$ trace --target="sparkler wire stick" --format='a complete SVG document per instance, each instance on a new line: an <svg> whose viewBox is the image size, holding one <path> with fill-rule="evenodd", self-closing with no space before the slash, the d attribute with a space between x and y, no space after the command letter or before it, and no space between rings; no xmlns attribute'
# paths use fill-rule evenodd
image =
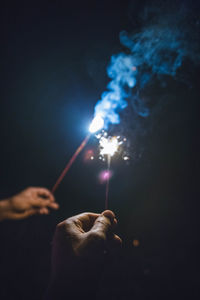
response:
<svg viewBox="0 0 200 300"><path fill-rule="evenodd" d="M59 177L53 187L51 191L53 193L54 193L62 181L65 176L76 159L77 157L86 145L91 135L92 134L88 134L82 142L80 146L77 149L69 161Z"/></svg>
<svg viewBox="0 0 200 300"><path fill-rule="evenodd" d="M107 168L107 172L108 176L107 174L106 189L106 193L105 206L105 210L109 209L108 208L108 202L109 188L109 184L110 178L109 174L110 172L111 156L109 153L107 156L107 162L108 166Z"/></svg>

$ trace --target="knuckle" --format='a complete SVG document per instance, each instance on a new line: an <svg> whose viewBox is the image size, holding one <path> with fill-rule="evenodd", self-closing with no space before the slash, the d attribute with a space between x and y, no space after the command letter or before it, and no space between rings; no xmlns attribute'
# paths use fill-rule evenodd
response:
<svg viewBox="0 0 200 300"><path fill-rule="evenodd" d="M55 232L55 237L59 239L60 240L61 240L67 235L67 231L65 225L65 224L66 223L62 222L58 224L57 224Z"/></svg>
<svg viewBox="0 0 200 300"><path fill-rule="evenodd" d="M60 232L64 230L65 226L65 225L62 221L60 224L59 222L56 226L56 232Z"/></svg>
<svg viewBox="0 0 200 300"><path fill-rule="evenodd" d="M113 221L109 218L105 216L103 216L103 219L106 224L110 226L111 226L112 222Z"/></svg>
<svg viewBox="0 0 200 300"><path fill-rule="evenodd" d="M72 222L73 222L72 219L73 218L69 218L65 220L65 225L67 226L71 226Z"/></svg>
<svg viewBox="0 0 200 300"><path fill-rule="evenodd" d="M56 229L56 231L62 232L65 231L65 232L69 231L71 227L73 222L72 218L70 218L66 219L66 220L62 222L57 224Z"/></svg>
<svg viewBox="0 0 200 300"><path fill-rule="evenodd" d="M104 217L102 217L98 219L97 222L98 223L99 223L105 226L106 227L112 226L111 225L111 223L109 219Z"/></svg>
<svg viewBox="0 0 200 300"><path fill-rule="evenodd" d="M69 231L72 226L73 222L72 218L69 218L65 220L63 224L66 231Z"/></svg>

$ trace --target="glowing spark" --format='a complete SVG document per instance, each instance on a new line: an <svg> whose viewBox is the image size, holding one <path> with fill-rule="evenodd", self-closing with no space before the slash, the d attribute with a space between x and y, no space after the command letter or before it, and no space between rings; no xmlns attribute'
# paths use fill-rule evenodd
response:
<svg viewBox="0 0 200 300"><path fill-rule="evenodd" d="M104 178L104 180L108 180L109 176L109 172L107 170L104 174L103 180Z"/></svg>
<svg viewBox="0 0 200 300"><path fill-rule="evenodd" d="M108 180L112 177L112 172L109 170L106 170L102 171L99 175L99 179L100 183L103 183Z"/></svg>
<svg viewBox="0 0 200 300"><path fill-rule="evenodd" d="M135 247L139 247L140 245L140 241L136 239L134 239L133 242L133 246Z"/></svg>
<svg viewBox="0 0 200 300"><path fill-rule="evenodd" d="M110 172L111 156L109 153L107 156L108 169L107 167L107 174L106 178L107 176L106 187L106 191L105 206L105 210L109 209L108 208L108 199L109 189L110 175L109 177Z"/></svg>
<svg viewBox="0 0 200 300"><path fill-rule="evenodd" d="M102 129L104 125L104 121L102 117L99 115L97 115L92 121L89 127L89 131L92 133L94 133Z"/></svg>
<svg viewBox="0 0 200 300"><path fill-rule="evenodd" d="M105 138L107 137L102 136L99 141L100 147L100 153L103 157L103 155L113 156L116 152L117 151L119 146L119 142L117 138L118 137L111 137Z"/></svg>
<svg viewBox="0 0 200 300"><path fill-rule="evenodd" d="M126 161L130 159L129 158L128 156L124 156L123 159L124 160Z"/></svg>
<svg viewBox="0 0 200 300"><path fill-rule="evenodd" d="M104 132L104 137L105 137L109 134L107 132Z"/></svg>

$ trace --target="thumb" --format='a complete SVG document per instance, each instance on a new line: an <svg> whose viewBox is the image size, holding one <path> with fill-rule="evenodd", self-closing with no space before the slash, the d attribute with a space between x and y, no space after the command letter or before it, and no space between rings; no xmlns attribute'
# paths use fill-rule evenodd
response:
<svg viewBox="0 0 200 300"><path fill-rule="evenodd" d="M108 210L107 210L102 213L102 214L98 216L93 224L92 228L87 232L83 235L87 238L83 238L82 242L83 241L81 249L82 255L84 255L84 251L86 256L90 255L90 257L94 256L95 258L100 257L98 258L102 257L103 251L105 247L105 243L107 243L107 240L108 234L116 223L114 222L115 216L113 212Z"/></svg>
<svg viewBox="0 0 200 300"><path fill-rule="evenodd" d="M91 229L92 232L97 232L101 234L105 234L106 235L112 228L115 223L114 221L115 217L115 215L112 211L108 210L106 210L98 217L94 223L93 227Z"/></svg>

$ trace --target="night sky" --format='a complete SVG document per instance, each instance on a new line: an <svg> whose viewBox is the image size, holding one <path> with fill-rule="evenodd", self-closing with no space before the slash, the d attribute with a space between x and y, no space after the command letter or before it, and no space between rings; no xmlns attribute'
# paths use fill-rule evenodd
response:
<svg viewBox="0 0 200 300"><path fill-rule="evenodd" d="M29 186L42 186L51 188L68 160L84 138L88 132L88 126L93 116L94 107L109 81L106 71L111 55L124 50L119 41L119 32L123 30L136 31L141 28L142 22L139 16L141 11L148 1L103 1L43 1L39 3L31 1L4 1L0 6L1 67L0 128L0 199L6 198ZM112 162L113 177L110 184L109 206L115 213L119 221L117 232L124 241L122 251L108 260L98 295L107 299L196 299L199 295L200 278L198 261L199 257L199 150L199 95L199 66L186 61L179 70L179 81L166 75L162 85L155 80L143 93L144 97L151 99L151 112L147 118L135 116L131 105L121 113L121 124L110 127L110 132L127 136L131 161L127 164L117 156ZM56 224L70 216L85 211L100 212L104 210L105 186L98 182L98 173L106 167L100 160L84 161L85 150L97 148L96 138L91 138L86 148L75 163L56 192L55 196L60 205L60 210L47 216L35 216L23 221L0 223L0 299L41 299L47 285L50 268L51 241ZM189 3L192 16L197 21L199 17L199 1L175 1ZM134 238L140 241L139 247L132 246Z"/></svg>

